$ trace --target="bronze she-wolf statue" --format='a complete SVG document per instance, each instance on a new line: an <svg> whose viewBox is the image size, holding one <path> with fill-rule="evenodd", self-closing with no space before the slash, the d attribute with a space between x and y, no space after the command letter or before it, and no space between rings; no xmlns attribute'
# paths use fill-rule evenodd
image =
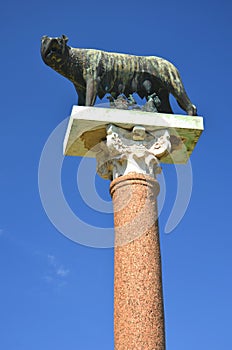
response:
<svg viewBox="0 0 232 350"><path fill-rule="evenodd" d="M49 66L70 80L74 85L78 95L78 105L83 106L93 106L96 100L97 96L101 99L108 93L115 98L122 94L127 97L131 94L136 93L142 98L148 99L151 95L155 93L161 101L158 108L158 112L169 113L173 113L169 101L169 93L173 95L182 109L186 111L188 115L196 115L196 107L192 104L187 95L180 77L178 70L171 63L164 59L153 56L139 56L101 51L102 50L74 48L67 45L68 38L63 34L61 37L53 38L46 36L42 36L41 53L44 62Z"/></svg>

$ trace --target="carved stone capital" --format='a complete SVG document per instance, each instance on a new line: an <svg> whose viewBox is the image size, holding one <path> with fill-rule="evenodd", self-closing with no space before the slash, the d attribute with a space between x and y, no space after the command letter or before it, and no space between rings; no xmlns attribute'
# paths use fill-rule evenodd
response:
<svg viewBox="0 0 232 350"><path fill-rule="evenodd" d="M171 148L170 137L168 130L165 129L152 132L148 132L143 126L134 126L132 130L128 130L111 124L106 127L107 134L106 139L100 143L100 151L96 154L97 164L97 173L103 178L112 180L118 177L132 172L150 175L150 176L155 178L157 174L161 172L161 169L159 163L159 159L166 153L170 152Z"/></svg>

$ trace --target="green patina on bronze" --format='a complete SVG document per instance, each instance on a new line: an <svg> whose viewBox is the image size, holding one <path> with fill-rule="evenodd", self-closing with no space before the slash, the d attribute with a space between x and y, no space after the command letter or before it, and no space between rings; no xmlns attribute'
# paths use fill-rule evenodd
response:
<svg viewBox="0 0 232 350"><path fill-rule="evenodd" d="M83 106L93 106L97 96L102 99L105 95L109 93L115 98L122 94L128 97L131 93L136 93L142 98L146 97L146 100L153 93L157 94L161 102L158 108L158 112L167 113L173 113L169 101L170 92L176 99L181 108L186 111L188 115L196 115L196 108L191 102L186 93L178 71L173 64L162 58L153 56L139 56L101 51L102 50L73 48L67 45L68 38L64 35L59 38L52 38L45 36L42 38L41 51L42 58L46 64L70 80L74 85L78 95L78 105Z"/></svg>

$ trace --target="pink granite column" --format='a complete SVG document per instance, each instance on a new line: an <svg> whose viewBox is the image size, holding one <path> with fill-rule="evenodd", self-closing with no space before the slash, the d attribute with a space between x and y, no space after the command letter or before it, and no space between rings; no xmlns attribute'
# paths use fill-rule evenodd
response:
<svg viewBox="0 0 232 350"><path fill-rule="evenodd" d="M114 261L115 265L114 269L115 273L114 280L114 326L115 350L165 350L164 315L162 289L161 264L156 199L159 192L159 184L155 179L147 175L132 173L128 174L114 179L111 183L110 190L114 206L115 238L115 256Z"/></svg>

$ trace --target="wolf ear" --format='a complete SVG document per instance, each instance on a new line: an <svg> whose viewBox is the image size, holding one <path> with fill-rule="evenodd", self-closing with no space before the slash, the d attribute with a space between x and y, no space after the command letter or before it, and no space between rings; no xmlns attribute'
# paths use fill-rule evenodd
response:
<svg viewBox="0 0 232 350"><path fill-rule="evenodd" d="M68 37L67 36L63 34L61 37L64 41L66 44L68 41Z"/></svg>

